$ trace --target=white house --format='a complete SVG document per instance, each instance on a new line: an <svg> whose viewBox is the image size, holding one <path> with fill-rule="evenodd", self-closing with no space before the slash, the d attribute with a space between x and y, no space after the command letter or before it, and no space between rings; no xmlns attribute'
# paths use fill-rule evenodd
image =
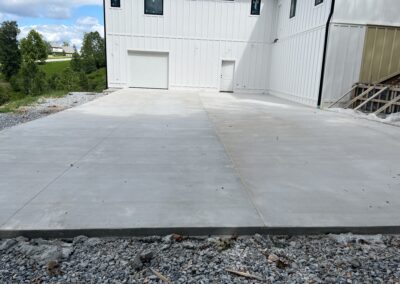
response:
<svg viewBox="0 0 400 284"><path fill-rule="evenodd" d="M63 47L59 45L55 44L52 43L51 45L51 49L52 53L63 53Z"/></svg>
<svg viewBox="0 0 400 284"><path fill-rule="evenodd" d="M264 93L278 96L307 105L314 106L327 103L339 97L360 80L370 84L400 71L400 0L207 0L104 0L105 9L108 86L115 88L133 87L142 88L188 88L211 89L223 91Z"/></svg>

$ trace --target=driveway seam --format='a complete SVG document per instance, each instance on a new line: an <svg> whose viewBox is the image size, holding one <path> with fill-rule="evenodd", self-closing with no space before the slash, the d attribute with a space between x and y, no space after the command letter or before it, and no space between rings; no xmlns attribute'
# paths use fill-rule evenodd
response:
<svg viewBox="0 0 400 284"><path fill-rule="evenodd" d="M201 105L206 114L209 121L211 122L213 130L215 131L216 136L218 140L222 146L230 161L233 166L233 169L236 174L239 178L242 185L250 202L253 206L260 218L260 219L265 227L267 226L267 223L262 214L260 210L256 205L252 197L252 192L250 188L240 173L240 172L236 166L232 156L229 151L227 146L226 145L223 141L219 132L214 122L204 104L201 95L200 91L197 95L199 99Z"/></svg>

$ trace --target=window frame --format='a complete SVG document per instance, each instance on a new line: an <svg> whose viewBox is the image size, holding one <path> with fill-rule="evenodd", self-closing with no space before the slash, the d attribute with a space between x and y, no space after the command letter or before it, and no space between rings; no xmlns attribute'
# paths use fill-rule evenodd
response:
<svg viewBox="0 0 400 284"><path fill-rule="evenodd" d="M297 8L297 0L291 0L290 11L289 19L290 18L291 19L295 17L296 16Z"/></svg>
<svg viewBox="0 0 400 284"><path fill-rule="evenodd" d="M259 0L259 6L258 11L257 13L253 13L253 1L254 1L256 0L251 0L250 3L251 4L250 7L251 5L250 9L251 7L250 11L251 9L250 14L252 16L260 16L261 14L261 1L263 0Z"/></svg>
<svg viewBox="0 0 400 284"><path fill-rule="evenodd" d="M121 1L123 0L118 0L119 6L113 6L113 0L110 0L110 7L113 9L121 9L122 6Z"/></svg>
<svg viewBox="0 0 400 284"><path fill-rule="evenodd" d="M314 6L318 6L324 3L324 0L315 0Z"/></svg>
<svg viewBox="0 0 400 284"><path fill-rule="evenodd" d="M144 14L150 16L163 16L164 14L164 0L159 0L157 1L161 1L162 7L162 12L160 13L147 13L146 10L146 1L152 1L150 0L144 0Z"/></svg>

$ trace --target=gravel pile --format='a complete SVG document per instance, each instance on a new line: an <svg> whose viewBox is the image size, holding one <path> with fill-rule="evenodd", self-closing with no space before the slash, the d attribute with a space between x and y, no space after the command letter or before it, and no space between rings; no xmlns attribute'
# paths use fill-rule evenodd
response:
<svg viewBox="0 0 400 284"><path fill-rule="evenodd" d="M83 104L98 98L104 96L104 93L89 93L75 92L68 95L62 98L48 98L40 100L37 104L31 105L33 106L22 107L15 113L0 113L0 130L43 117L63 110Z"/></svg>
<svg viewBox="0 0 400 284"><path fill-rule="evenodd" d="M306 236L265 236L213 238L206 237L186 238L179 235L171 235L166 237L130 238L112 238L106 239L79 237L72 240L48 240L39 239L31 240L20 238L0 241L0 283L159 283L163 282L178 283L400 283L400 236L359 236L350 235Z"/></svg>

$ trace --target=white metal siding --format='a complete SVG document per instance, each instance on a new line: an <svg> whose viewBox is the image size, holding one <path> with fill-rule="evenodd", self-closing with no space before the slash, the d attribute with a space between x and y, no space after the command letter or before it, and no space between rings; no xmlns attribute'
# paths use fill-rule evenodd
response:
<svg viewBox="0 0 400 284"><path fill-rule="evenodd" d="M335 101L345 94L359 79L362 61L365 35L366 30L365 26L361 26L338 24L332 24L330 28L329 40L326 65L324 83L322 102L324 105Z"/></svg>
<svg viewBox="0 0 400 284"><path fill-rule="evenodd" d="M125 87L128 83L128 77L127 50L160 50L169 52L170 66L169 82L171 87L191 87L219 89L221 63L222 59L236 60L235 89L263 92L267 89L267 81L265 77L269 63L267 62L270 51L270 39L273 10L273 0L262 0L261 16L250 16L250 0L225 1L221 0L164 0L164 16L144 15L144 0L123 0L121 9L111 9L107 0L106 14L107 28L108 76L110 87Z"/></svg>
<svg viewBox="0 0 400 284"><path fill-rule="evenodd" d="M129 69L127 50L148 50L169 52L169 87L220 88L221 60L234 60L236 64L234 90L241 91L265 92L301 103L313 106L317 105L323 56L326 23L329 15L332 0L325 0L323 4L315 6L315 0L297 0L296 17L289 19L290 0L262 0L261 16L250 16L250 0L164 0L164 16L144 15L144 0L122 0L120 9L110 8L110 1L106 0L108 78L110 87L126 87L129 83ZM358 71L362 29L347 23L399 25L400 0L336 0L335 14L332 22L345 24L334 26L331 33L325 77L324 99L331 100L353 83ZM281 10L276 9L281 2Z"/></svg>
<svg viewBox="0 0 400 284"><path fill-rule="evenodd" d="M336 5L333 20L334 23L342 23L362 25L367 25L400 26L400 0L336 0Z"/></svg>
<svg viewBox="0 0 400 284"><path fill-rule="evenodd" d="M291 0L281 0L281 7L278 21L275 25L277 29L278 42L272 45L269 92L274 95L292 100L306 105L316 106L318 101L320 78L323 55L325 31L326 23L330 12L331 4L331 0L325 0L323 4L314 7L315 0L297 1L297 9L295 18L289 18ZM275 0L275 10L280 1Z"/></svg>

